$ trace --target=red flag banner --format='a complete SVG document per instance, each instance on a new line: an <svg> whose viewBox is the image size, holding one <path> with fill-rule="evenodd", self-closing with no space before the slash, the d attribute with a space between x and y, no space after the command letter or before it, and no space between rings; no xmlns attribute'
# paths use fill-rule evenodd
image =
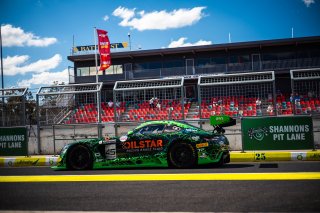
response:
<svg viewBox="0 0 320 213"><path fill-rule="evenodd" d="M109 68L111 65L110 46L110 42L107 34L108 32L104 30L97 29L98 41L98 46L100 57L100 67L99 71L105 70Z"/></svg>

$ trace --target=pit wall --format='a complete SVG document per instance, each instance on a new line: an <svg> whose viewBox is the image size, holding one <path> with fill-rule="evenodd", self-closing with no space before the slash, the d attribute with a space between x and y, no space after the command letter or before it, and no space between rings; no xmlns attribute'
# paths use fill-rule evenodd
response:
<svg viewBox="0 0 320 213"><path fill-rule="evenodd" d="M40 134L40 151L37 141L37 131L32 131L33 129L36 130L36 126L33 126L31 130L28 145L28 151L29 155L42 154L51 155L58 154L65 144L71 143L77 140L87 138L93 138L97 137L98 133L97 126L91 126L85 125L83 126L79 126L75 129L63 126L61 127L55 127L55 138L53 135L53 127L41 127ZM242 149L241 127L240 120L237 120L237 124L234 126L225 128L226 132L225 133L229 140L231 149L233 151L241 151ZM320 119L313 119L314 140L316 148L319 149L320 147ZM124 135L130 130L136 127L138 123L124 124L119 124L118 129L118 136ZM102 130L102 135L115 136L115 129L113 123L104 123ZM214 128L210 125L209 121L204 121L201 127L206 130L210 131ZM188 123L196 126L200 126L198 121L188 121ZM55 145L54 142L54 137L55 139Z"/></svg>

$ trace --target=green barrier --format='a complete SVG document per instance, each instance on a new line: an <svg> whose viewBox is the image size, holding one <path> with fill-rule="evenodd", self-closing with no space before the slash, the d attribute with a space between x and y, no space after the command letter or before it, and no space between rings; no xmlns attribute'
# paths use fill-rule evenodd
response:
<svg viewBox="0 0 320 213"><path fill-rule="evenodd" d="M313 129L312 118L309 116L292 116L288 117L279 117L257 118L244 118L241 120L242 142L243 146L243 150L294 150L313 149L314 147Z"/></svg>
<svg viewBox="0 0 320 213"><path fill-rule="evenodd" d="M16 127L12 128L0 128L0 156L24 156L28 155L27 139L27 131L26 127Z"/></svg>

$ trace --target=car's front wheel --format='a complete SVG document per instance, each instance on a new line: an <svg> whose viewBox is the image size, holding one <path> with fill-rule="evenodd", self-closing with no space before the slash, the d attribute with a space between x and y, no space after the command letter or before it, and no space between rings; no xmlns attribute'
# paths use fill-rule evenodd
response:
<svg viewBox="0 0 320 213"><path fill-rule="evenodd" d="M79 145L72 147L67 156L67 165L69 169L76 170L82 170L91 169L92 165L92 158L91 154L89 150L86 146L82 145Z"/></svg>
<svg viewBox="0 0 320 213"><path fill-rule="evenodd" d="M169 149L168 156L168 163L170 167L179 168L191 168L195 166L197 162L197 154L195 149L191 144L182 142L180 143L176 143Z"/></svg>

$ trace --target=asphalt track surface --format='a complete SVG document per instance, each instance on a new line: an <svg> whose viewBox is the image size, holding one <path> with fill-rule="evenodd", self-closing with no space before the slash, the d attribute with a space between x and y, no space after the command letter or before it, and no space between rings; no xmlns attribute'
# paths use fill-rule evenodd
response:
<svg viewBox="0 0 320 213"><path fill-rule="evenodd" d="M227 211L232 212L284 212L320 212L320 178L308 179L308 174L320 174L320 162L269 162L267 163L234 163L225 165L221 168L211 167L205 167L189 170L161 169L131 169L83 171L53 171L47 167L11 168L0 168L0 211L7 210L42 211L128 211L132 212L136 211L199 212ZM78 177L91 177L98 176L109 177L113 175L122 175L123 177L153 175L161 177L168 174L175 176L204 176L215 175L234 176L236 180L207 180L203 181L195 180L161 180L143 181L139 180L107 181L64 181L60 182L52 180L47 182L46 176L63 178ZM279 174L287 174L284 179L274 180L239 180L238 176L246 173L246 177L254 176L261 173L266 177L273 177ZM26 180L33 175L46 181L22 181L4 182L14 175ZM302 177L295 180L289 180L289 176L294 176L302 173Z"/></svg>

